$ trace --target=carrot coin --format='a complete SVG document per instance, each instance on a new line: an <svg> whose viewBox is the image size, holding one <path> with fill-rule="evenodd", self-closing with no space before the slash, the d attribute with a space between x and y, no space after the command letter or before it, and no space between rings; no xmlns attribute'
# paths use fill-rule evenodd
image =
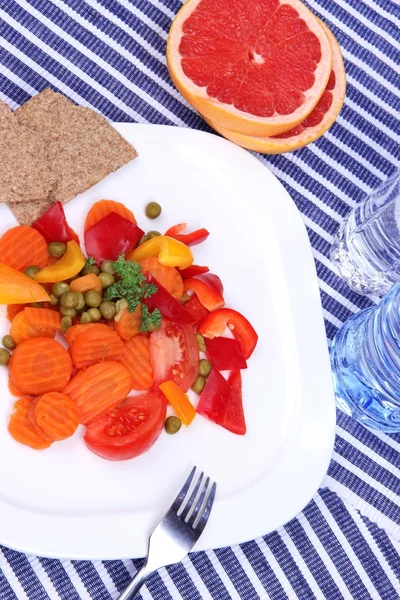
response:
<svg viewBox="0 0 400 600"><path fill-rule="evenodd" d="M13 408L8 427L8 430L14 439L20 443L28 446L34 449L44 449L49 447L53 440L44 433L38 433L33 427L28 416L28 413L35 399L30 396L24 396L15 402Z"/></svg>
<svg viewBox="0 0 400 600"><path fill-rule="evenodd" d="M95 203L88 212L85 223L85 231L86 231L102 219L112 212L113 212L130 221L136 225L136 220L132 212L122 204L115 201L103 199Z"/></svg>
<svg viewBox="0 0 400 600"><path fill-rule="evenodd" d="M151 388L153 384L153 371L150 358L149 343L149 339L142 335L137 335L126 343L120 361L130 372L132 376L132 385L134 390L147 390Z"/></svg>
<svg viewBox="0 0 400 600"><path fill-rule="evenodd" d="M39 427L51 438L56 441L64 440L74 434L80 422L80 412L76 403L67 395L57 392L51 392L41 396L35 403L34 408L34 416Z"/></svg>
<svg viewBox="0 0 400 600"><path fill-rule="evenodd" d="M46 241L40 233L31 227L20 225L6 231L0 239L0 250L1 262L19 271L24 271L29 265L34 265L42 269L48 264L48 249Z"/></svg>

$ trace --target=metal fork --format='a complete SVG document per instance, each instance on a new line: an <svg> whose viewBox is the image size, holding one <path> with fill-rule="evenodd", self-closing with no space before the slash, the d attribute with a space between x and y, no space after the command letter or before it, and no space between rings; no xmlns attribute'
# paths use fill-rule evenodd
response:
<svg viewBox="0 0 400 600"><path fill-rule="evenodd" d="M216 484L202 472L194 477L198 468L194 467L171 507L152 533L149 539L147 556L143 565L129 585L116 600L132 600L151 574L163 566L180 562L193 547L201 535L208 521L214 501L216 490Z"/></svg>

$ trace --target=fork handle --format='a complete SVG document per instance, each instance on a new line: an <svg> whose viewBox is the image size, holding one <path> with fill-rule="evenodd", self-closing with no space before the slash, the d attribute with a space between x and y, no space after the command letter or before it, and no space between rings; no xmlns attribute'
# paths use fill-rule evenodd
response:
<svg viewBox="0 0 400 600"><path fill-rule="evenodd" d="M148 565L146 561L141 568L127 587L120 595L116 600L132 600L136 595L144 584L147 579L150 575L152 571L148 569Z"/></svg>

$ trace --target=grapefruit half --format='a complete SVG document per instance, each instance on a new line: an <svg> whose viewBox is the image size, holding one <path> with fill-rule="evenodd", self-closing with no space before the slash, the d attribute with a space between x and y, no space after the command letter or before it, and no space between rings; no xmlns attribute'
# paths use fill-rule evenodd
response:
<svg viewBox="0 0 400 600"><path fill-rule="evenodd" d="M328 27L322 24L330 41L332 49L332 70L325 90L312 112L308 115L304 121L289 131L274 137L258 137L245 135L225 128L207 119L208 124L219 133L231 141L247 149L263 153L275 154L293 151L314 141L326 132L336 119L342 107L344 101L346 88L346 76L340 47L336 39Z"/></svg>
<svg viewBox="0 0 400 600"><path fill-rule="evenodd" d="M332 56L330 43L319 21L300 0L188 0L179 11L173 22L169 35L167 47L167 62L171 77L179 91L202 115L226 128L249 135L262 136L276 135L291 129L303 121L316 105L326 87L331 72Z"/></svg>

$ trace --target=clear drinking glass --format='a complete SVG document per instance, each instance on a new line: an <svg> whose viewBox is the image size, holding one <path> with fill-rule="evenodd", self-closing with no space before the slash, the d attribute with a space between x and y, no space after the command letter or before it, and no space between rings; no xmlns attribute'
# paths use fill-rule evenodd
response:
<svg viewBox="0 0 400 600"><path fill-rule="evenodd" d="M400 170L397 170L355 208L349 214L341 225L331 250L331 259L335 268L353 290L360 294L366 294L370 293L381 296L387 292L395 282L400 281Z"/></svg>

